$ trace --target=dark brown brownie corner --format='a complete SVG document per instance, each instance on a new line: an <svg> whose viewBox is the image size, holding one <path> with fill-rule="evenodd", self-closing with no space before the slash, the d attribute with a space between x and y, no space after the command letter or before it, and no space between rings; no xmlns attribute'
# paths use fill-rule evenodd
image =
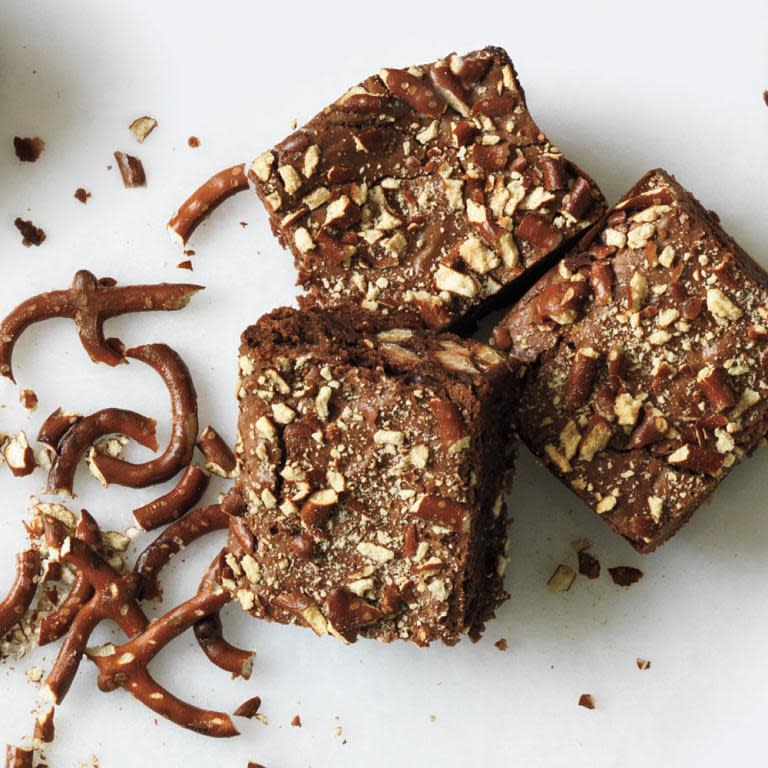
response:
<svg viewBox="0 0 768 768"><path fill-rule="evenodd" d="M293 253L300 283L309 294L304 301L327 307L349 303L377 313L414 317L432 329L444 329L485 310L534 266L550 262L559 247L595 222L606 208L597 185L553 146L528 113L524 91L507 53L491 47L462 56L453 54L434 63L403 69L385 69L353 88L277 146L256 158L249 175L268 211L274 232Z"/></svg>
<svg viewBox="0 0 768 768"><path fill-rule="evenodd" d="M572 489L640 552L650 552L677 532L740 459L752 452L768 430L768 276L720 227L719 220L663 170L647 173L567 257L539 281L494 331L494 345L527 364L518 415L520 438Z"/></svg>
<svg viewBox="0 0 768 768"><path fill-rule="evenodd" d="M505 594L503 587L507 525L504 496L512 465L511 402L508 394L518 376L501 355L485 345L446 334L437 335L412 327L382 323L381 317L358 309L279 309L263 317L243 334L240 356L239 490L248 511L233 520L229 548L235 580L226 584L246 611L278 622L310 625L316 632L354 640L358 634L387 641L402 638L424 645L436 639L453 645L465 630L476 638Z"/></svg>

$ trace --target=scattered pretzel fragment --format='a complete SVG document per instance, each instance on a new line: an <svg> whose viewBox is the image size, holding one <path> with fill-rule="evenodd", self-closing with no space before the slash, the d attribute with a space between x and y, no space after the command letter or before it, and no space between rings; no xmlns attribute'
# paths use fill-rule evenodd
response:
<svg viewBox="0 0 768 768"><path fill-rule="evenodd" d="M223 638L223 629L219 610L195 623L194 632L198 644L211 662L225 671L230 672L233 678L239 677L249 679L252 672L254 653L237 648ZM220 579L224 562L224 550L217 555L204 575L200 586L200 590L208 588ZM239 710L234 713L238 715Z"/></svg>
<svg viewBox="0 0 768 768"><path fill-rule="evenodd" d="M149 116L144 115L134 119L129 126L129 129L136 139L137 142L141 144L154 129L157 125L157 120Z"/></svg>
<svg viewBox="0 0 768 768"><path fill-rule="evenodd" d="M55 733L54 718L54 707L46 707L45 711L36 715L33 735L33 739L37 742L48 744L53 742Z"/></svg>
<svg viewBox="0 0 768 768"><path fill-rule="evenodd" d="M78 187L74 192L74 196L77 200L83 204L86 204L88 199L93 195L82 187Z"/></svg>
<svg viewBox="0 0 768 768"><path fill-rule="evenodd" d="M46 542L52 555L73 566L86 577L94 590L94 596L76 615L61 647L55 662L46 679L45 686L53 703L59 704L71 686L91 634L99 623L107 618L113 620L129 638L136 636L146 627L148 620L136 601L139 579L133 572L119 573L92 547L81 539L70 535L66 526L60 521L45 515L43 522Z"/></svg>
<svg viewBox="0 0 768 768"><path fill-rule="evenodd" d="M237 468L237 461L234 453L213 427L209 425L200 435L197 441L197 445L206 459L206 469L213 474L226 478L232 478Z"/></svg>
<svg viewBox="0 0 768 768"><path fill-rule="evenodd" d="M21 431L17 434L10 437L3 447L2 451L4 459L12 473L16 477L23 477L27 476L33 472L37 465L35 459L34 453L30 446L27 438L25 432Z"/></svg>
<svg viewBox="0 0 768 768"><path fill-rule="evenodd" d="M43 229L35 226L32 221L17 217L14 221L15 226L22 236L22 243L25 247L36 246L40 246L46 238L46 234Z"/></svg>
<svg viewBox="0 0 768 768"><path fill-rule="evenodd" d="M202 289L202 286L187 284L167 284L119 286L110 278L97 279L90 271L82 270L76 273L69 289L52 291L35 296L23 302L0 322L0 374L14 381L12 369L12 353L18 338L31 325L48 319L63 317L72 319L77 326L81 342L92 360L114 366L124 362L123 353L104 338L103 325L106 320L120 315L148 311L175 311L185 307L193 294Z"/></svg>
<svg viewBox="0 0 768 768"><path fill-rule="evenodd" d="M651 661L641 658L636 658L636 664L637 668L641 670L648 670L651 666Z"/></svg>
<svg viewBox="0 0 768 768"><path fill-rule="evenodd" d="M134 188L146 185L146 175L142 164L139 158L119 151L113 153L123 180L124 187L129 188Z"/></svg>
<svg viewBox="0 0 768 768"><path fill-rule="evenodd" d="M54 454L58 453L58 446L65 433L78 421L83 417L79 414L63 410L58 408L45 419L38 432L37 441L41 443Z"/></svg>
<svg viewBox="0 0 768 768"><path fill-rule="evenodd" d="M147 670L147 666L168 643L190 628L203 617L216 612L231 599L228 593L220 587L211 587L202 591L152 623L140 634L121 646L107 645L87 651L88 656L96 665L99 671L98 685L101 691L109 692L121 687L154 712L185 728L213 737L231 737L239 734L227 713L204 710L180 700L157 683Z"/></svg>
<svg viewBox="0 0 768 768"><path fill-rule="evenodd" d="M587 709L594 710L596 706L594 695L585 693L581 695L578 701L578 705Z"/></svg>
<svg viewBox="0 0 768 768"><path fill-rule="evenodd" d="M0 639L4 636L18 623L33 601L37 587L37 580L40 564L40 555L37 549L30 549L16 555L16 570L15 579L7 596L0 604Z"/></svg>
<svg viewBox="0 0 768 768"><path fill-rule="evenodd" d="M154 369L163 380L170 394L172 415L171 437L168 446L162 455L145 463L135 464L107 455L93 455L90 461L105 485L114 484L136 488L148 487L169 480L191 462L198 430L197 396L189 369L177 353L166 344L150 344L129 349L125 353L126 357L142 361Z"/></svg>
<svg viewBox="0 0 768 768"><path fill-rule="evenodd" d="M6 768L32 768L33 764L33 750L19 747L11 745L7 745L6 752Z"/></svg>
<svg viewBox="0 0 768 768"><path fill-rule="evenodd" d="M135 412L116 408L109 408L96 412L73 423L58 443L57 453L48 476L47 492L73 496L74 477L80 461L98 438L111 434L126 435L154 452L158 447L155 435L156 422Z"/></svg>
<svg viewBox="0 0 768 768"><path fill-rule="evenodd" d="M555 592L561 592L570 590L576 576L575 572L571 567L564 564L558 564L558 565L547 583L548 587Z"/></svg>
<svg viewBox="0 0 768 768"><path fill-rule="evenodd" d="M15 153L18 159L22 162L36 162L39 158L45 148L45 143L40 137L23 137L15 136L13 140Z"/></svg>
<svg viewBox="0 0 768 768"><path fill-rule="evenodd" d="M133 511L134 517L143 530L150 531L173 522L182 517L198 503L203 496L209 484L209 475L202 469L196 465L190 465L184 472L176 486L166 494Z"/></svg>
<svg viewBox="0 0 768 768"><path fill-rule="evenodd" d="M211 212L227 199L238 192L248 189L249 184L245 171L245 164L243 163L221 171L210 178L193 193L180 207L167 224L167 228L172 239L181 246L185 246L193 232L205 219Z"/></svg>
<svg viewBox="0 0 768 768"><path fill-rule="evenodd" d="M141 578L141 599L160 599L162 593L158 583L159 572L180 550L199 538L211 532L228 528L229 516L221 504L216 504L196 509L173 523L160 534L138 557L134 570Z"/></svg>

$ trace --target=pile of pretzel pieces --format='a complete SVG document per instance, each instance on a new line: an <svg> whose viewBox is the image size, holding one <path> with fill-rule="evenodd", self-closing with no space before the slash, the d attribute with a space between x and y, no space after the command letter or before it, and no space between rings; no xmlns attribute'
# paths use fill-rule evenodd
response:
<svg viewBox="0 0 768 768"><path fill-rule="evenodd" d="M7 746L6 765L18 768L32 767L35 754L54 739L53 708L64 700L84 655L99 669L98 686L103 692L123 688L154 712L183 727L213 737L239 735L229 714L202 709L179 699L154 681L147 666L170 641L191 628L208 660L235 677L250 678L254 654L231 645L224 637L220 611L233 598L218 583L230 575L222 550L205 573L195 596L150 623L140 601L162 598L158 574L178 551L210 532L229 529L229 520L244 513L230 493L217 504L195 508L207 490L211 474L230 479L238 472L235 454L212 426L199 430L197 397L190 372L178 354L166 344L152 344L125 349L119 340L104 337L104 321L119 315L145 311L173 311L183 308L202 286L185 284L118 286L115 281L83 270L77 272L70 288L41 294L22 302L0 324L0 374L14 382L11 354L20 335L32 324L59 317L72 319L91 361L114 366L136 359L151 367L165 383L171 399L171 438L162 454L144 463L130 463L104 447L108 436L118 436L118 445L129 438L156 452L155 421L133 411L110 407L85 416L57 409L43 423L36 439L43 445L44 462L35 455L22 432L18 461L9 467L17 478L30 474L38 465L49 468L46 493L73 497L76 469L86 458L92 474L104 483L142 489L181 476L171 491L132 512L144 532L168 526L139 556L132 570L114 553L128 545L127 537L102 531L94 518L84 509L78 519L59 504L41 504L28 529L31 547L17 556L15 580L0 607L0 639L7 636L30 614L41 614L35 643L42 646L63 639L59 652L43 686L46 702L36 716L32 747ZM230 195L248 188L243 164L218 173L200 187L182 206L167 225L172 236L183 244L207 215ZM88 640L98 625L106 619L114 621L126 637L125 644L88 648ZM234 716L255 717L261 700L256 696L235 709ZM51 583L60 581L64 567L70 575L69 589L61 600ZM196 445L204 457L204 468L192 462ZM8 440L0 434L0 448L7 448ZM51 610L37 611L44 602Z"/></svg>

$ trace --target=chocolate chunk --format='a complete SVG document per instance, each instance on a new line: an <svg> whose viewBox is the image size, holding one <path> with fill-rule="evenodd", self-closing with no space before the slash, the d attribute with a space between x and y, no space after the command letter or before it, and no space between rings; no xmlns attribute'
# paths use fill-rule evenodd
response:
<svg viewBox="0 0 768 768"><path fill-rule="evenodd" d="M578 570L580 574L590 579L595 579L600 576L601 568L599 560L595 557L585 550L578 550Z"/></svg>
<svg viewBox="0 0 768 768"><path fill-rule="evenodd" d="M18 217L14 220L14 224L22 236L22 244L27 247L32 246L39 246L46 238L46 234L43 229L35 226L31 221L22 219Z"/></svg>
<svg viewBox="0 0 768 768"><path fill-rule="evenodd" d="M628 587L637 582L643 577L643 572L639 569L627 566L616 566L608 569L614 583L619 586Z"/></svg>
<svg viewBox="0 0 768 768"><path fill-rule="evenodd" d="M22 162L37 162L45 147L45 142L38 137L32 138L24 138L15 136L13 141L15 153L18 159Z"/></svg>

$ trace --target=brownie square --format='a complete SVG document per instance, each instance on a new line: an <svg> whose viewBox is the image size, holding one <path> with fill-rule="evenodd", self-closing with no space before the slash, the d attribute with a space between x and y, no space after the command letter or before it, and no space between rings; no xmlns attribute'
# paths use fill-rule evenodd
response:
<svg viewBox="0 0 768 768"><path fill-rule="evenodd" d="M387 641L402 637L424 646L437 639L453 645L464 630L476 638L504 595L503 585L507 520L503 498L512 465L512 406L508 394L517 375L498 352L479 342L402 326L386 327L376 315L360 310L282 309L265 316L243 333L239 364L239 478L236 486L248 511L232 521L229 562L236 578L225 584L252 615L280 622L310 625L317 634L332 634L352 642L358 634Z"/></svg>
<svg viewBox="0 0 768 768"><path fill-rule="evenodd" d="M577 494L640 552L649 552L675 534L741 458L750 453L766 434L768 403L768 276L722 229L718 219L662 169L647 173L558 266L540 280L494 331L494 345L527 364L517 416L521 439Z"/></svg>
<svg viewBox="0 0 768 768"><path fill-rule="evenodd" d="M310 294L299 301L327 306L348 303L383 314L411 315L432 329L444 329L487 308L493 297L599 218L604 209L604 199L594 182L559 152L533 121L511 60L501 48L488 48L462 56L454 54L433 63L407 69L384 69L353 88L277 146L256 158L249 175L268 211L275 234L293 252L300 285Z"/></svg>

